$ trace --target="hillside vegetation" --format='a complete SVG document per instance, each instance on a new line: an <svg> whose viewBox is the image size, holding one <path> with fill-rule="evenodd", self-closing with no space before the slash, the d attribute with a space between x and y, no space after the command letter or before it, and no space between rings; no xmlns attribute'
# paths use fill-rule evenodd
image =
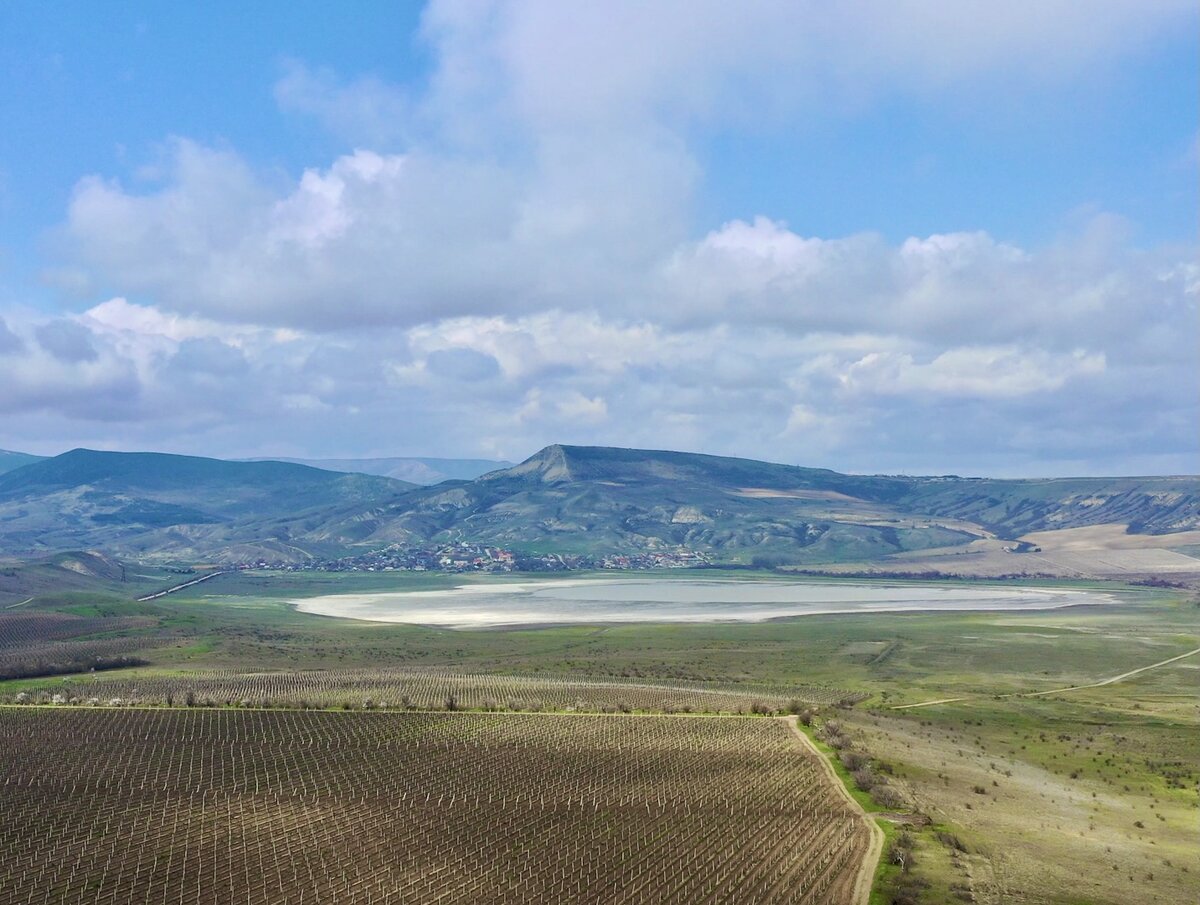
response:
<svg viewBox="0 0 1200 905"><path fill-rule="evenodd" d="M317 551L339 549L357 540L354 515L364 506L391 501L411 489L412 485L383 477L336 473L283 462L237 462L153 453L102 452L78 449L0 475L0 543L5 552L23 554L65 549L96 548L128 554L167 553L190 556L221 552L242 557L301 558ZM292 546L295 539L304 545L299 551Z"/></svg>
<svg viewBox="0 0 1200 905"><path fill-rule="evenodd" d="M987 537L1015 539L1031 532L1119 524L1136 534L1163 535L1200 528L1200 477L1175 477L1002 480L958 477L858 476L817 469L690 453L555 445L510 468L421 488L385 477L335 472L278 461L240 462L147 453L111 453L77 450L0 474L0 552L21 553L96 547L129 555L200 556L228 560L299 560L388 545L467 541L527 550L604 554L682 547L709 552L726 561L781 563L861 562L924 550L962 546Z"/></svg>
<svg viewBox="0 0 1200 905"><path fill-rule="evenodd" d="M276 457L272 459L260 458L248 461L278 461L305 465L329 471L368 474L394 478L418 485L432 485L447 480L470 480L494 470L510 467L512 463L504 461L469 459L454 459L423 457L399 457L332 459L307 459Z"/></svg>
<svg viewBox="0 0 1200 905"><path fill-rule="evenodd" d="M1200 480L1194 477L1003 480L950 477L857 476L825 470L687 453L552 445L514 468L487 474L474 481L426 488L371 516L378 528L372 539L460 538L521 547L586 551L637 549L677 545L734 555L775 554L800 561L867 560L900 552L961 544L990 535L1012 539L1028 532L1121 522L1142 533L1166 533L1200 526Z"/></svg>

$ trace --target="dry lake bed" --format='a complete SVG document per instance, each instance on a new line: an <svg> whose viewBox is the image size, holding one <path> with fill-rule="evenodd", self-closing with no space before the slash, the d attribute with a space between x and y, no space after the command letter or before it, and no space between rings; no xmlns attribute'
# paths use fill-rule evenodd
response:
<svg viewBox="0 0 1200 905"><path fill-rule="evenodd" d="M459 628L481 628L568 624L754 622L821 614L942 611L1004 611L1037 610L1114 602L1114 596L1099 591L1037 587L961 586L836 582L673 579L613 579L597 578L463 584L452 589L328 595L289 601L301 612L370 621L419 624Z"/></svg>

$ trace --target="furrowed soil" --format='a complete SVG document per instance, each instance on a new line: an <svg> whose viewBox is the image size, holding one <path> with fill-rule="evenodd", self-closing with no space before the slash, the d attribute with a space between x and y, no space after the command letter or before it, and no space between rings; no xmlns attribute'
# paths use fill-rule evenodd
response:
<svg viewBox="0 0 1200 905"><path fill-rule="evenodd" d="M0 709L0 736L6 740L4 784L0 785L0 903L275 902L766 902L857 903L856 881L872 836L819 760L781 720L731 717L605 716L456 713L339 713L287 711L9 707Z"/></svg>

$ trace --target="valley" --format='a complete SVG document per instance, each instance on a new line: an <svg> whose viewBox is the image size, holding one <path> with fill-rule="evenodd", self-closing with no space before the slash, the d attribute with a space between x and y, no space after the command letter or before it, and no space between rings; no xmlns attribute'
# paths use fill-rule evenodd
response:
<svg viewBox="0 0 1200 905"><path fill-rule="evenodd" d="M206 876L244 874L252 902L332 894L347 902L484 897L484 887L631 901L742 898L789 902L1170 903L1200 894L1193 833L1200 814L1200 680L1200 575L1191 478L987 483L961 479L870 478L673 453L552 448L511 469L425 488L302 466L79 454L33 462L0 476L6 556L0 569L0 719L22 743L18 772L0 794L0 843L10 853L2 901L78 901L96 885L114 895L220 896ZM558 791L532 804L505 848L473 833L527 797L509 764L533 760ZM74 854L72 828L58 821L83 781L108 840L103 863ZM195 775L179 786L155 773L178 738L195 739ZM78 738L98 772L83 779L81 753L37 773L46 750L71 750ZM363 767L326 787L325 747ZM343 851L334 828L354 825L373 841L357 855ZM247 733L263 740L251 758L225 764L222 752ZM123 796L125 775L156 785L152 797ZM36 825L57 856L26 846L23 827ZM707 789L732 785L754 794L714 801ZM547 838L570 839L561 860L546 853ZM393 812L420 832L398 837ZM308 839L303 851L280 849L282 838ZM736 851L715 844L724 834L744 840ZM346 866L334 877L318 867L333 858ZM93 540L101 549L53 548ZM233 837L236 857L214 841Z"/></svg>

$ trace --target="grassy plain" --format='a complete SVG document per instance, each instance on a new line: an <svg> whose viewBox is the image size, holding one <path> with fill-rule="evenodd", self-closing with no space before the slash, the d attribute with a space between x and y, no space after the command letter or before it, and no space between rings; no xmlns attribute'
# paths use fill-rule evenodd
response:
<svg viewBox="0 0 1200 905"><path fill-rule="evenodd" d="M903 800L883 807L862 791L857 796L880 815L891 844L904 836L909 870L882 863L874 901L1113 903L1181 902L1200 899L1200 795L1200 654L1111 684L1030 698L1024 695L1096 682L1200 648L1200 612L1193 591L1099 585L1119 597L1115 604L1035 612L815 616L763 624L584 626L498 631L462 631L348 621L297 613L287 599L321 594L451 587L462 579L441 575L244 573L220 577L148 604L120 603L120 614L154 619L140 653L151 665L121 672L122 680L180 675L209 670L392 669L453 670L460 673L704 683L753 690L822 684L867 693L870 699L850 709L820 712L814 724L833 718ZM107 680L99 676L0 682L0 699L15 692L68 690ZM118 606L108 598L92 605L77 598L38 599L38 610L80 612ZM722 577L773 581L773 576L733 571ZM906 709L896 707L949 698L963 700ZM856 785L850 771L839 766L845 782Z"/></svg>

